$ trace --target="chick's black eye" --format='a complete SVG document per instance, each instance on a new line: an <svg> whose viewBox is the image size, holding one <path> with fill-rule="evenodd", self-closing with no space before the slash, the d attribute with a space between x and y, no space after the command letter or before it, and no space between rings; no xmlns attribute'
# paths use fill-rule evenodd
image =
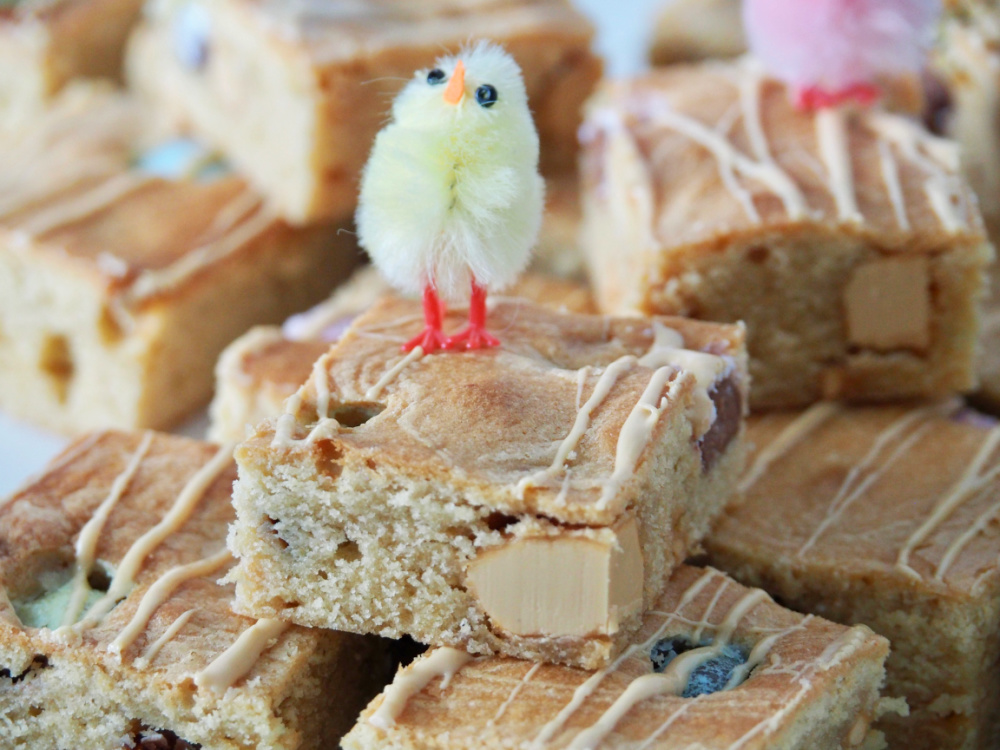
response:
<svg viewBox="0 0 1000 750"><path fill-rule="evenodd" d="M445 73L440 69L434 69L430 70L427 76L427 82L432 85L442 83L445 79Z"/></svg>
<svg viewBox="0 0 1000 750"><path fill-rule="evenodd" d="M485 84L478 87L475 93L477 103L483 107L490 107L496 103L498 99L498 93L495 87L489 84Z"/></svg>

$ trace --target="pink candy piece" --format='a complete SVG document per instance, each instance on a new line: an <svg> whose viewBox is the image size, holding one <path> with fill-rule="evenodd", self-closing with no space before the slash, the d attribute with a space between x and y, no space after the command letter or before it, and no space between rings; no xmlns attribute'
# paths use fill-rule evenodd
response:
<svg viewBox="0 0 1000 750"><path fill-rule="evenodd" d="M922 69L926 50L933 39L934 25L941 11L941 0L744 0L743 15L751 51L773 75L792 86L801 106L829 106L871 89L881 77L916 72Z"/></svg>

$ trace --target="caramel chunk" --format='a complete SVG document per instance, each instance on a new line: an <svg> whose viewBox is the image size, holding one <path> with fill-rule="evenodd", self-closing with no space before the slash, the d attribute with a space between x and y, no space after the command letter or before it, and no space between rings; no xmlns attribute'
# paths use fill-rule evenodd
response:
<svg viewBox="0 0 1000 750"><path fill-rule="evenodd" d="M857 268L847 286L844 295L845 314L849 341L852 345L883 351L902 349L926 350L930 345L930 298L929 265L927 257L913 258L888 258L867 263Z"/></svg>
<svg viewBox="0 0 1000 750"><path fill-rule="evenodd" d="M642 606L643 564L636 521L630 518L614 528L589 535L574 531L558 537L518 539L504 546L484 552L471 562L467 572L469 587L496 626L517 635L542 635L555 633L569 635L614 634L620 622Z"/></svg>

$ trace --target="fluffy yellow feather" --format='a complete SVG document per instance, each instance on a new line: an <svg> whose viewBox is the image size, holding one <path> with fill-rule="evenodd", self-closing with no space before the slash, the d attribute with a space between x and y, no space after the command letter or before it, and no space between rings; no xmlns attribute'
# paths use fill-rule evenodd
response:
<svg viewBox="0 0 1000 750"><path fill-rule="evenodd" d="M418 71L394 101L391 122L378 134L363 175L356 220L360 242L387 280L405 293L423 292L427 330L406 346L422 346L426 352L444 347L471 348L494 345L497 341L484 332L486 291L499 290L512 283L527 264L541 224L544 185L538 173L539 141L530 112L520 68L507 52L495 44L481 42L454 55L439 59L433 69ZM450 302L461 300L470 288L470 329L448 340L441 332L441 311L437 295Z"/></svg>

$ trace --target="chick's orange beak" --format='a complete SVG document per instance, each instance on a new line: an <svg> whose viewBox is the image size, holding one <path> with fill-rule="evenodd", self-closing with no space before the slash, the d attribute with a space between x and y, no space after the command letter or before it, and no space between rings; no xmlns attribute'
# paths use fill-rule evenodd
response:
<svg viewBox="0 0 1000 750"><path fill-rule="evenodd" d="M444 93L444 101L449 104L456 105L460 102L464 94L465 84L465 67L460 59L456 64L453 74Z"/></svg>

